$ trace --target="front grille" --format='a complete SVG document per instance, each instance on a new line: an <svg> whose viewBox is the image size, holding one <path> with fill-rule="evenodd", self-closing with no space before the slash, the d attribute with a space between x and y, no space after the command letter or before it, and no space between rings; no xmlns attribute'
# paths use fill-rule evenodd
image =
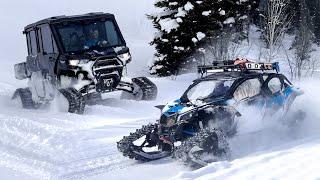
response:
<svg viewBox="0 0 320 180"><path fill-rule="evenodd" d="M110 73L115 71L116 70L122 70L123 66L121 64L118 60L119 59L114 58L108 59L100 59L98 58L94 64L93 67L93 71L94 75L99 75L105 73Z"/></svg>
<svg viewBox="0 0 320 180"><path fill-rule="evenodd" d="M98 58L95 63L94 65L98 67L108 66L115 65L121 65L117 58L108 58L104 59Z"/></svg>
<svg viewBox="0 0 320 180"><path fill-rule="evenodd" d="M120 81L122 74L123 66L120 61L116 58L98 58L94 64L92 68L92 71L97 83L96 84L96 90L99 92L111 91L112 89L116 88Z"/></svg>

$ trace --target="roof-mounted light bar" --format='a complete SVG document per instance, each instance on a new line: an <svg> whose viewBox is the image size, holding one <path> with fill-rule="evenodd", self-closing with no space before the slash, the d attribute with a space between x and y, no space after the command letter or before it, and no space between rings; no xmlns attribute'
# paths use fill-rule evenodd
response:
<svg viewBox="0 0 320 180"><path fill-rule="evenodd" d="M202 77L206 74L212 74L220 72L238 72L257 71L271 71L275 70L278 74L280 71L279 62L271 63L258 63L247 61L243 61L239 63L239 61L224 61L218 62L216 61L211 65L198 66L198 72L201 76Z"/></svg>

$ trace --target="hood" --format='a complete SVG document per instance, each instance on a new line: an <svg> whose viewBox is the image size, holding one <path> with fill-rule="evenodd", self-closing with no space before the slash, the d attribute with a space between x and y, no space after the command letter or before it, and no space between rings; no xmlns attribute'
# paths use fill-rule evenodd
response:
<svg viewBox="0 0 320 180"><path fill-rule="evenodd" d="M194 108L195 108L195 106L187 103L182 103L180 99L176 100L167 104L167 106L166 104L162 110L162 114L166 116L173 116L171 115L182 113L190 110Z"/></svg>
<svg viewBox="0 0 320 180"><path fill-rule="evenodd" d="M198 107L204 106L208 104L217 105L227 105L227 101L223 97L219 97L209 101L203 101L199 100L194 102L186 102L181 99L181 98L176 100L169 103L164 106L157 106L157 108L161 109L161 113L166 116L171 116L175 114L181 114L191 110Z"/></svg>

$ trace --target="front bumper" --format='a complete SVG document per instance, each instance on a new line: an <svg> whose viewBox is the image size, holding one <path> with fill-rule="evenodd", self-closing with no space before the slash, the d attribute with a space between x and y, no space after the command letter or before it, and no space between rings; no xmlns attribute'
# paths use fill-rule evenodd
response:
<svg viewBox="0 0 320 180"><path fill-rule="evenodd" d="M100 57L93 61L90 61L87 63L74 66L68 68L69 70L63 73L65 77L69 78L70 83L67 82L65 86L73 87L83 93L89 93L94 92L103 93L107 92L114 91L120 83L124 66L121 61L117 57L103 56L105 57Z"/></svg>

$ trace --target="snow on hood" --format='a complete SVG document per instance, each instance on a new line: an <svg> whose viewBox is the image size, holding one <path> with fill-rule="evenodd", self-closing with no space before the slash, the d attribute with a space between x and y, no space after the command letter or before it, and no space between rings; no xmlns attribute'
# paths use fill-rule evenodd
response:
<svg viewBox="0 0 320 180"><path fill-rule="evenodd" d="M167 116L170 116L174 114L180 113L184 113L193 109L194 109L194 106L187 106L183 104L182 104L180 99L173 101L169 103L163 108L162 113L163 114Z"/></svg>

